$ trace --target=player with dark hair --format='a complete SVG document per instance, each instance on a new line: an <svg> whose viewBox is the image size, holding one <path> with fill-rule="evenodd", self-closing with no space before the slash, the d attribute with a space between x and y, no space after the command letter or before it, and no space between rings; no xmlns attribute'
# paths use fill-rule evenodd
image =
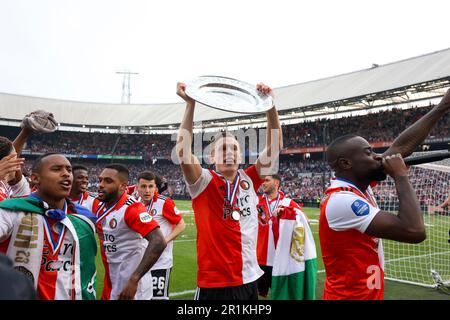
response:
<svg viewBox="0 0 450 320"><path fill-rule="evenodd" d="M72 187L70 194L71 201L80 205L81 205L89 210L92 210L93 203L96 197L91 196L87 190L89 182L88 169L87 167L80 165L75 165L72 167L73 177L74 177Z"/></svg>
<svg viewBox="0 0 450 320"><path fill-rule="evenodd" d="M331 181L331 185L326 191L326 196L321 205L321 213L319 223L319 233L326 274L326 278L323 299L382 299L384 284L384 256L380 237L401 242L416 243L424 241L426 237L425 227L419 202L408 178L408 170L402 158L411 154L423 141L437 122L450 108L450 89L439 104L400 134L386 152L381 155L375 153L370 145L364 138L354 135L348 135L337 138L326 148L328 163L335 173L336 178ZM382 211L378 207L371 188L386 178L386 173L392 177L396 187L400 205L398 215Z"/></svg>
<svg viewBox="0 0 450 320"><path fill-rule="evenodd" d="M148 272L158 259L167 245L158 224L148 212L142 203L126 193L130 171L125 166L118 164L112 164L105 167L99 176L98 201L94 201L93 211L97 217L96 227L99 236L103 262L105 267L104 287L102 295L103 300L127 299L148 300L152 298L152 283L151 274Z"/></svg>
<svg viewBox="0 0 450 320"><path fill-rule="evenodd" d="M258 229L258 237L257 248L258 264L265 273L258 280L258 293L260 296L267 297L272 281L272 269L274 262L276 243L272 227L279 214L280 210L283 210L283 207L291 207L301 210L300 206L293 200L285 196L283 192L280 190L281 182L281 176L277 174L265 176L262 186L264 193L259 196L258 211L259 224Z"/></svg>
<svg viewBox="0 0 450 320"><path fill-rule="evenodd" d="M192 141L195 101L186 95L186 84L177 83L177 94L186 101L186 110L178 134L176 151L192 202L197 229L197 258L198 266L196 299L203 300L245 300L258 299L257 280L263 273L258 264L256 252L258 221L257 205L258 201L257 191L263 181L264 175L276 173L272 171L278 160L279 151L282 147L281 127L275 106L267 112L267 140L265 149L254 164L244 170L238 169L242 159L239 142L233 135L226 133L217 137L212 144L210 156L216 170L202 169L198 159L192 152L191 145ZM256 89L263 94L273 95L272 89L260 83Z"/></svg>
<svg viewBox="0 0 450 320"><path fill-rule="evenodd" d="M94 225L91 221L92 215L82 207L72 203L68 198L73 178L71 164L62 154L45 154L36 160L32 168L31 179L37 187L37 192L26 198L7 199L0 203L0 242L8 256L13 260L14 268L24 273L31 281L37 291L37 298L47 300L62 300L95 299L96 268L95 263L97 248Z"/></svg>
<svg viewBox="0 0 450 320"><path fill-rule="evenodd" d="M160 195L157 182L158 178L153 172L147 170L138 174L137 189L139 199L146 208L148 213L152 216L159 225L164 236L167 244L166 248L158 260L151 269L153 285L153 300L167 300L169 297L169 289L170 275L173 265L173 240L184 231L185 227L184 221L179 211L176 207L174 201L170 198Z"/></svg>

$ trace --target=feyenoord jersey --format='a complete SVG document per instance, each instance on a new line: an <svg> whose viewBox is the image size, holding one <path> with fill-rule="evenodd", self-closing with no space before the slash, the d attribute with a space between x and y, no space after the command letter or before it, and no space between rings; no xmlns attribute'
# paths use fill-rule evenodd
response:
<svg viewBox="0 0 450 320"><path fill-rule="evenodd" d="M326 191L326 197L322 203L319 224L319 235L326 276L323 298L328 299L370 300L377 299L382 299L384 284L384 257L381 239L368 235L364 233L376 215L380 210L377 205L370 185L364 194L350 182L340 179L333 179L330 186Z"/></svg>
<svg viewBox="0 0 450 320"><path fill-rule="evenodd" d="M147 211L154 219L159 225L164 236L168 236L173 230L174 227L179 223L182 218L179 211L176 207L174 201L170 198L160 195L156 191L153 200L146 207ZM150 270L167 269L173 267L173 241L170 241L167 245L165 249L158 260Z"/></svg>
<svg viewBox="0 0 450 320"><path fill-rule="evenodd" d="M93 205L95 198L96 197L91 196L87 191L83 193L82 193L81 197L80 197L76 199L71 199L72 202L80 205L84 207L92 212Z"/></svg>
<svg viewBox="0 0 450 320"><path fill-rule="evenodd" d="M266 194L259 196L258 212L259 217L257 252L259 265L268 266L273 266L276 245L273 230L273 221L276 217L272 216L272 213L279 207L292 207L302 210L297 203L284 195L284 193L279 191L277 196L269 201Z"/></svg>
<svg viewBox="0 0 450 320"><path fill-rule="evenodd" d="M151 217L142 204L132 197L124 193L118 201L110 207L106 207L105 203L94 202L93 211L97 217L96 227L99 237L103 263L105 268L104 289L102 295L102 299L107 300L116 300L141 261L148 242L144 237L157 227L159 227L157 222ZM137 300L147 300L152 298L152 287L151 274L149 272L141 278L135 298Z"/></svg>
<svg viewBox="0 0 450 320"><path fill-rule="evenodd" d="M37 287L37 298L41 300L73 300L75 295L70 288L72 288L74 261L74 239L72 235L63 224L52 219L46 217L44 224L44 241L41 262ZM0 210L0 226L4 227L9 225L9 232L5 235L10 236L12 231L14 219L18 216L17 212L6 211ZM11 239L3 239L2 234L4 230L0 227L0 240L7 245ZM75 213L70 210L71 206L65 206L66 215ZM87 219L83 219L86 223L90 224Z"/></svg>
<svg viewBox="0 0 450 320"><path fill-rule="evenodd" d="M11 186L11 185L4 181L0 181L0 201L10 198L24 197L29 195L30 193L30 189L27 181L25 177L23 175L21 179L17 184Z"/></svg>
<svg viewBox="0 0 450 320"><path fill-rule="evenodd" d="M229 215L224 212L224 199L226 195L226 185L222 177L212 170L202 169L201 177L192 185L188 185L188 189L191 195L197 229L197 261L198 265L197 284L199 288L208 288L237 286L256 281L263 273L258 264L256 252L258 225L258 216L257 209L258 197L256 192L263 181L259 176L254 165L245 170L239 170L240 180L236 205L240 212L240 220L235 220Z"/></svg>

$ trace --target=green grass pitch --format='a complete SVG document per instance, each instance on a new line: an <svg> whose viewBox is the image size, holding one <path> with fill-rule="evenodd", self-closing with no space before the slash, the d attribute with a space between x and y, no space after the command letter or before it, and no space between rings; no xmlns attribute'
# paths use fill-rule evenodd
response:
<svg viewBox="0 0 450 320"><path fill-rule="evenodd" d="M186 230L175 240L174 247L174 266L172 271L169 289L171 299L176 299L193 300L196 284L196 232L195 223L193 214L183 214L186 225ZM405 284L387 280L385 283L385 299L389 300L393 299L448 300L450 296L442 293L434 289ZM316 242L319 269L317 287L316 291L318 300L322 297L325 273L321 256L320 247L318 236L318 223L312 223L311 226ZM104 268L101 259L100 252L97 256L97 298L100 299L103 286ZM310 219L318 220L320 211L316 208L304 208L304 211ZM182 211L192 211L191 201L175 201L178 208ZM424 249L419 246L416 251L421 253ZM392 257L386 256L387 261ZM400 262L405 263L406 258ZM450 219L450 217L442 217Z"/></svg>

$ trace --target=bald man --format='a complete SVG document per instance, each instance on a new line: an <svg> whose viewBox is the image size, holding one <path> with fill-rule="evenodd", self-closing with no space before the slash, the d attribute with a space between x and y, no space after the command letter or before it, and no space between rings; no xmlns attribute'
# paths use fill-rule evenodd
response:
<svg viewBox="0 0 450 320"><path fill-rule="evenodd" d="M384 259L381 238L410 243L418 243L424 241L426 237L425 228L419 202L408 178L408 170L402 158L411 154L426 137L437 122L450 108L450 89L439 104L419 120L402 132L389 149L382 155L376 154L364 138L354 135L347 135L336 139L328 146L327 153L328 163L335 173L335 177L326 191L326 196L322 202L319 224L319 234L326 276L323 299L376 300L383 298L384 278ZM386 178L386 173L393 178L399 200L399 211L397 215L382 211L378 207L371 188Z"/></svg>

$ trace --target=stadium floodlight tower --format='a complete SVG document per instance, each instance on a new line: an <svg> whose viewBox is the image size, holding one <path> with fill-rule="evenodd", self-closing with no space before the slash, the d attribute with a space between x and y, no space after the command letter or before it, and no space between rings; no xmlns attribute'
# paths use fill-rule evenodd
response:
<svg viewBox="0 0 450 320"><path fill-rule="evenodd" d="M128 71L130 70L125 70L123 71L119 71L115 73L118 74L122 74L123 76L122 89L122 94L121 103L124 104L130 104L131 94L131 86L130 81L131 75L135 75L139 74L139 73Z"/></svg>

